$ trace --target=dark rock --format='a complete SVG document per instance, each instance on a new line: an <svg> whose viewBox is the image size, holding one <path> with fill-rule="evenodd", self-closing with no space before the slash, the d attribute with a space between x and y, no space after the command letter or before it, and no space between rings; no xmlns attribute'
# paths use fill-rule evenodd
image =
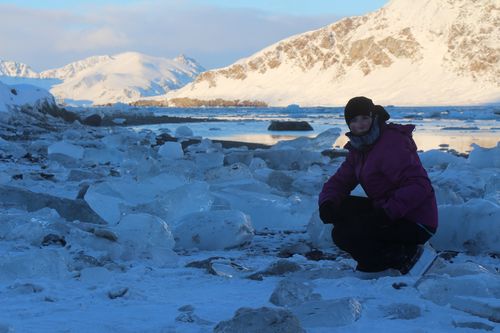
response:
<svg viewBox="0 0 500 333"><path fill-rule="evenodd" d="M298 318L288 310L276 308L262 307L257 309L245 308L238 309L233 318L226 321L222 321L214 327L214 333L305 333L305 330L301 326Z"/></svg>
<svg viewBox="0 0 500 333"><path fill-rule="evenodd" d="M271 123L268 128L269 131L312 131L313 129L311 125L306 121L271 121Z"/></svg>
<svg viewBox="0 0 500 333"><path fill-rule="evenodd" d="M305 242L299 241L300 242L285 244L281 247L277 256L281 258L289 258L296 254L303 255L308 252L311 251L311 247L307 244Z"/></svg>
<svg viewBox="0 0 500 333"><path fill-rule="evenodd" d="M41 107L40 111L44 114L48 114L54 117L63 119L65 121L71 123L79 119L78 115L72 112L66 110L62 108L60 108L56 105L46 103Z"/></svg>
<svg viewBox="0 0 500 333"><path fill-rule="evenodd" d="M40 158L32 156L29 152L25 154L22 158L26 159L31 162L34 163L36 163L40 161Z"/></svg>
<svg viewBox="0 0 500 333"><path fill-rule="evenodd" d="M14 89L11 89L10 91L13 95L17 95L17 93L16 89L12 88Z"/></svg>
<svg viewBox="0 0 500 333"><path fill-rule="evenodd" d="M269 267L262 271L257 272L248 276L248 279L261 281L266 276L282 276L288 273L295 272L302 270L302 268L299 264L283 259L281 259L276 262L271 264Z"/></svg>
<svg viewBox="0 0 500 333"><path fill-rule="evenodd" d="M333 261L337 259L338 257L336 254L328 253L323 252L319 250L312 250L308 252L303 255L309 260L315 261L324 260L331 260Z"/></svg>
<svg viewBox="0 0 500 333"><path fill-rule="evenodd" d="M392 286L394 289L399 290L403 288L408 286L407 284L403 282L398 282L400 283L393 283Z"/></svg>
<svg viewBox="0 0 500 333"><path fill-rule="evenodd" d="M98 267L103 266L103 263L102 263L96 258L92 256L84 254L83 252L79 252L73 259L78 265L74 268L80 269L80 270L86 267Z"/></svg>
<svg viewBox="0 0 500 333"><path fill-rule="evenodd" d="M244 272L249 271L249 269L239 264L232 259L228 258L220 257L211 257L204 260L191 262L186 265L186 267L189 267L205 269L208 274L219 276L225 276L229 275L223 269L221 270L219 266L226 267L237 272Z"/></svg>
<svg viewBox="0 0 500 333"><path fill-rule="evenodd" d="M327 156L331 158L332 159L338 157L343 157L347 156L348 152L348 150L340 149L327 149L325 150L324 150L320 153L324 156Z"/></svg>
<svg viewBox="0 0 500 333"><path fill-rule="evenodd" d="M449 262L453 262L453 259L460 253L456 251L446 250L448 251L443 251L439 253L439 257Z"/></svg>
<svg viewBox="0 0 500 333"><path fill-rule="evenodd" d="M212 265L212 261L220 259L225 259L222 257L211 257L209 258L204 260L191 262L186 265L186 267L196 268L205 269L208 273L213 275L217 275L215 271L213 270Z"/></svg>
<svg viewBox="0 0 500 333"><path fill-rule="evenodd" d="M194 307L192 305L188 304L186 305L184 305L178 308L178 311L183 312L192 312L194 311Z"/></svg>
<svg viewBox="0 0 500 333"><path fill-rule="evenodd" d="M213 143L217 143L221 144L222 148L226 149L237 148L242 148L246 147L248 149L267 149L271 146L264 144L235 141L219 140L212 140ZM188 139L181 142L182 149L185 151L189 146L196 144L200 144L202 140L196 139ZM168 139L165 141L177 141L177 139L172 137L172 140Z"/></svg>
<svg viewBox="0 0 500 333"><path fill-rule="evenodd" d="M40 176L44 179L49 180L53 180L55 176L54 174L42 173L40 173Z"/></svg>
<svg viewBox="0 0 500 333"><path fill-rule="evenodd" d="M118 240L118 236L116 234L109 230L100 228L96 228L93 232L95 236L109 240L113 242L115 242Z"/></svg>
<svg viewBox="0 0 500 333"><path fill-rule="evenodd" d="M93 114L83 119L82 122L85 125L99 127L97 126L101 126L102 122L102 117L97 114Z"/></svg>
<svg viewBox="0 0 500 333"><path fill-rule="evenodd" d="M116 287L109 291L108 292L108 296L110 299L114 299L122 297L128 292L128 288L126 287Z"/></svg>
<svg viewBox="0 0 500 333"><path fill-rule="evenodd" d="M162 145L166 142L174 142L178 140L167 133L162 133L156 137L156 145Z"/></svg>
<svg viewBox="0 0 500 333"><path fill-rule="evenodd" d="M252 150L257 149L266 149L270 148L270 146L265 144L256 143L244 142L237 141L219 140L213 140L214 143L220 143L224 149L239 148L245 147Z"/></svg>
<svg viewBox="0 0 500 333"><path fill-rule="evenodd" d="M42 246L57 245L65 247L66 243L64 236L60 236L55 234L49 234L45 236L44 237L42 241Z"/></svg>
<svg viewBox="0 0 500 333"><path fill-rule="evenodd" d="M120 113L116 113L111 116L104 116L101 125L104 126L134 126L152 124L179 123L209 122L220 122L226 120L212 117L210 118L197 118L187 117L165 116L157 116L152 114L146 115L134 114Z"/></svg>
<svg viewBox="0 0 500 333"><path fill-rule="evenodd" d="M178 322L188 323L192 323L200 325L213 325L213 322L208 321L203 319L199 317L195 314L191 312L183 312L174 319Z"/></svg>

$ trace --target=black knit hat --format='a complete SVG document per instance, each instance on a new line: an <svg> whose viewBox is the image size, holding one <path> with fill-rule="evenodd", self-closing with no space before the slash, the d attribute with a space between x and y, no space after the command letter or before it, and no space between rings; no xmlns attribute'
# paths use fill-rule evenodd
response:
<svg viewBox="0 0 500 333"><path fill-rule="evenodd" d="M353 118L359 115L365 115L373 117L378 116L379 122L384 122L391 118L387 112L382 106L378 105L374 105L373 101L368 98L363 96L359 96L350 99L346 105L344 111L344 117L347 124L349 124Z"/></svg>

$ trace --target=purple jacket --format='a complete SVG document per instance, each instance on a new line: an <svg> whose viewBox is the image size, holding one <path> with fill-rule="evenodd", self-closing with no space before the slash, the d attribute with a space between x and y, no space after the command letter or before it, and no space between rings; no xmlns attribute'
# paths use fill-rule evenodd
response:
<svg viewBox="0 0 500 333"><path fill-rule="evenodd" d="M416 151L417 149L411 134L415 127L414 125L382 124L380 137L370 150L364 152L354 149L349 143L344 147L350 150L345 160L334 175L325 183L319 197L319 205L328 200L338 205L360 183L369 198L373 200L374 207L382 207L391 219L405 218L417 223L437 228L438 222L437 206L434 191L426 171L423 167Z"/></svg>

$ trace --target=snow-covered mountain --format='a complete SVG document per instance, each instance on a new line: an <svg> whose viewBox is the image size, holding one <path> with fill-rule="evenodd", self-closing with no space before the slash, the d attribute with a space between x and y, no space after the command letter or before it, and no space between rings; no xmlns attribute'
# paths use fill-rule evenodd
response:
<svg viewBox="0 0 500 333"><path fill-rule="evenodd" d="M190 82L204 69L194 60L183 55L170 59L150 56L135 52L127 52L111 56L107 55L90 57L80 61L74 62L60 68L49 70L39 73L34 72L26 65L7 62L0 63L0 72L9 84L16 83L28 83L41 86L46 88L49 81L50 91L60 102L72 104L102 104L118 102L127 102L139 99L147 96L162 95L173 89L177 89Z"/></svg>
<svg viewBox="0 0 500 333"><path fill-rule="evenodd" d="M34 109L48 105L55 106L54 97L47 91L38 87L30 85L9 85L5 84L0 81L0 114L6 114L10 111L27 107Z"/></svg>
<svg viewBox="0 0 500 333"><path fill-rule="evenodd" d="M74 62L60 68L44 71L40 73L40 77L45 78L56 78L64 80L66 79L75 77L78 73L85 70L96 66L102 63L108 62L113 60L113 57L106 55L102 56L95 56L89 57L83 60Z"/></svg>
<svg viewBox="0 0 500 333"><path fill-rule="evenodd" d="M26 64L13 61L0 60L0 76L19 77L34 78L38 78L39 74Z"/></svg>
<svg viewBox="0 0 500 333"><path fill-rule="evenodd" d="M61 68L41 73L43 77L53 77L63 79L62 83L54 86L51 91L58 99L77 104L83 103L92 104L101 104L119 102L127 102L139 99L143 97L164 94L170 90L179 88L191 81L204 69L192 59L182 56L172 59L154 57L134 52L128 52L112 56L91 57L81 61L70 64Z"/></svg>
<svg viewBox="0 0 500 333"><path fill-rule="evenodd" d="M447 105L474 104L500 101L500 0L391 0L387 5L375 12L363 16L346 18L323 28L294 36L276 43L249 57L238 61L229 67L204 72L192 83L177 91L167 94L168 98L181 97L206 100L218 98L229 100L240 99L260 100L272 105L285 105L296 103L303 105L343 105L351 96L366 95L383 104L412 105Z"/></svg>

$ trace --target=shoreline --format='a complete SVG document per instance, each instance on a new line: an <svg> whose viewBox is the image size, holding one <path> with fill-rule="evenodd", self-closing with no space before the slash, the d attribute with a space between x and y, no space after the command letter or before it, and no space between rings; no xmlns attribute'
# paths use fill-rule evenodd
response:
<svg viewBox="0 0 500 333"><path fill-rule="evenodd" d="M225 122L229 120L214 118L196 118L190 117L168 116L142 116L122 114L115 114L117 115L103 117L100 126L129 126L152 125L174 123L193 123L197 122L201 123L206 122ZM118 123L117 120L121 120Z"/></svg>

